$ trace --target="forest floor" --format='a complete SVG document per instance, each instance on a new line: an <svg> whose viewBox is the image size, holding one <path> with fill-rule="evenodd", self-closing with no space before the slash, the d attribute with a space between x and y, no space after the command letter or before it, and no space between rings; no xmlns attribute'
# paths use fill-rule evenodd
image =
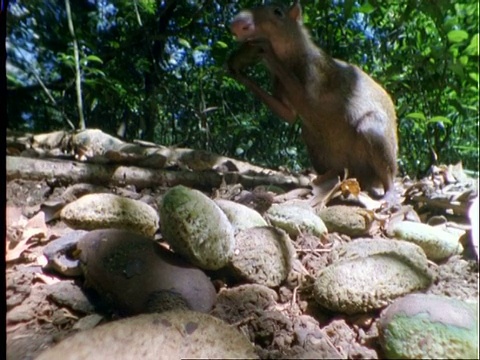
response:
<svg viewBox="0 0 480 360"><path fill-rule="evenodd" d="M64 277L44 270L45 261L42 251L49 240L71 231L61 220L48 223L41 220L35 220L24 227L24 231L30 231L33 238L42 233L42 241L31 241L17 260L7 263L6 271L7 291L7 360L32 359L44 349L58 342L75 332L89 328L97 324L114 320L115 316L98 310L101 306L95 298L95 294L85 294L82 289L82 279ZM253 335L258 341L259 354L265 357L295 355L291 339L300 337L298 328L303 328L305 335L321 331L328 334L328 338L337 352L335 357L346 358L374 358L382 355L376 339L377 333L374 324L379 314L375 313L353 316L348 316L320 311L315 304L300 294L293 300L294 293L286 288L281 288L275 304L263 312L256 311L255 316L262 319L265 328L257 329L260 334ZM473 261L467 261L461 256L455 256L445 263L435 266L437 280L428 292L446 295L462 299L478 299L478 265ZM20 219L32 218L49 196L50 188L42 181L12 181L7 184L7 225L11 231ZM231 323L238 323L238 318L228 319L228 315L216 309L217 315ZM311 315L319 322L313 321ZM279 311L271 311L275 307ZM46 233L49 237L43 238Z"/></svg>
<svg viewBox="0 0 480 360"><path fill-rule="evenodd" d="M42 251L50 242L72 231L66 224L52 215L56 208L55 202L64 194L69 192L69 186L82 182L75 178L75 170L82 169L79 164L65 170L60 162L44 163L37 159L18 157L7 158L6 213L6 305L6 356L8 360L33 359L41 352L73 334L118 319L119 315L109 309L95 292L84 287L83 276L65 276L46 269L47 259ZM382 352L378 339L378 322L380 311L350 316L326 310L315 302L310 294L294 287L282 286L272 289L255 285L247 290L234 284L229 290L249 292L247 302L239 303L225 291L219 291L223 286L214 281L218 292L217 303L211 313L238 328L255 344L257 354L262 358L382 358ZM479 301L479 266L469 247L463 254L455 255L440 263L431 262L429 266L434 275L434 283L424 292L470 301ZM411 206L418 211L421 222L445 222L459 229L470 230L470 220L468 216L471 190L466 191L460 185L455 196L434 197L435 190L430 188L439 182L433 177L407 185L416 192L424 205L422 212L414 202ZM104 191L132 198L153 199L167 191L168 187L143 187L142 191L135 191L135 186L125 184L105 187ZM296 243L297 257L308 270L312 262L325 262L324 253L311 243L316 240L307 236ZM49 176L59 170L63 177L71 176L73 180L70 184L41 180L29 179L28 174L18 175L22 172L43 172L44 176ZM86 184L82 194L99 191L90 184ZM350 240L333 232L329 239ZM440 173L445 178L456 171L450 168ZM449 215L448 207L455 208L457 214ZM227 168L233 165L228 159L223 163ZM193 164L198 164L198 158L192 157ZM281 182L281 175L277 173L275 179ZM189 176L181 181L192 181ZM244 165L236 163L237 170ZM139 175L137 169L131 176ZM116 174L108 173L113 179ZM198 172L199 176L209 174Z"/></svg>

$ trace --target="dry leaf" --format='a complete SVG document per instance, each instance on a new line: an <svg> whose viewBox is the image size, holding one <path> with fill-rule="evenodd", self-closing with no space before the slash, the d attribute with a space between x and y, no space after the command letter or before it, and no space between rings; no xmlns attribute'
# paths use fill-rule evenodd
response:
<svg viewBox="0 0 480 360"><path fill-rule="evenodd" d="M45 221L48 222L59 218L61 209L65 206L66 202L63 200L56 200L54 201L47 201L42 204L41 204L40 208L43 213L44 211L45 217Z"/></svg>
<svg viewBox="0 0 480 360"><path fill-rule="evenodd" d="M48 264L48 260L45 255L41 255L36 258L35 264L42 267L46 266Z"/></svg>
<svg viewBox="0 0 480 360"><path fill-rule="evenodd" d="M339 189L340 183L340 179L337 177L333 177L327 178L324 176L318 176L312 183L312 192L314 196L310 202L311 207L316 207L323 208Z"/></svg>
<svg viewBox="0 0 480 360"><path fill-rule="evenodd" d="M60 282L61 281L59 278L41 273L35 273L35 279L41 280L44 283L48 285L49 285Z"/></svg>
<svg viewBox="0 0 480 360"><path fill-rule="evenodd" d="M30 239L35 238L41 237L45 238L48 232L47 226L45 222L45 216L43 212L39 212L26 223L19 241L18 242L7 239L6 250L6 260L7 262L15 260L19 258L23 252L35 244L33 242L29 242Z"/></svg>
<svg viewBox="0 0 480 360"><path fill-rule="evenodd" d="M345 180L341 182L340 187L343 197L347 197L351 194L355 196L357 198L360 192L360 186L358 182L355 178L351 178Z"/></svg>
<svg viewBox="0 0 480 360"><path fill-rule="evenodd" d="M6 226L9 227L14 225L20 222L25 221L26 224L26 220L22 213L22 209L18 207L12 206L7 206L6 209Z"/></svg>

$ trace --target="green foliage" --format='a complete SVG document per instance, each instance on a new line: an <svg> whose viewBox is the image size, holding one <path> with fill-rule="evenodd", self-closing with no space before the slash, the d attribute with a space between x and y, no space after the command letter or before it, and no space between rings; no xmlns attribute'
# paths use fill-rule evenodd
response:
<svg viewBox="0 0 480 360"><path fill-rule="evenodd" d="M228 30L228 22L241 7L236 1L117 0L107 2L72 2L72 12L80 53L85 118L88 125L114 134L122 127L127 130L122 134L127 140L142 137L166 145L176 145L208 150L273 167L282 165L297 171L309 166L298 125L291 126L281 121L224 71L224 61L236 45ZM335 57L357 64L381 83L392 94L397 106L400 148L399 164L402 173L420 176L430 165L433 158L442 163L463 162L465 167L478 171L478 38L478 4L472 0L441 0L433 1L403 0L392 2L373 0L303 1L304 21L316 43ZM67 119L77 122L72 41L68 30L63 1L19 0L10 3L7 21L7 74L9 127L22 130L45 131L68 127ZM268 89L270 77L260 65L251 70L251 75ZM241 1L242 7L249 7L261 1Z"/></svg>

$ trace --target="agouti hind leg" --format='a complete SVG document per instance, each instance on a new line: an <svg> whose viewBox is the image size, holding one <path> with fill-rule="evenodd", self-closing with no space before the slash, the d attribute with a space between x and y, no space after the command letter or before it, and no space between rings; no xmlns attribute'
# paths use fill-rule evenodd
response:
<svg viewBox="0 0 480 360"><path fill-rule="evenodd" d="M395 154L396 146L396 140L393 134L391 139L385 135L391 133L391 129L385 129L390 122L386 117L386 113L378 112L371 112L365 115L357 127L358 136L364 141L364 145L369 162L376 175L376 179L372 179L372 182L381 182L384 188L385 196L391 197L394 192L394 178L396 171L396 158Z"/></svg>

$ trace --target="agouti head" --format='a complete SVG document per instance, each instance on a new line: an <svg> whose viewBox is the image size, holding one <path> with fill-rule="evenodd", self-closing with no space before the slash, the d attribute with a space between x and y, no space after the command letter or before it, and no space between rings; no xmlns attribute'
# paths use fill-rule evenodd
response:
<svg viewBox="0 0 480 360"><path fill-rule="evenodd" d="M289 7L282 5L265 5L242 11L235 16L231 23L230 27L231 31L239 42L246 42L254 40L268 40L271 44L277 56L283 57L282 55L289 56L293 52L301 48L308 48L311 46L307 31L303 25L302 16L302 10L299 1L297 1Z"/></svg>
<svg viewBox="0 0 480 360"><path fill-rule="evenodd" d="M231 31L236 36L237 40L241 42L258 38L271 38L279 35L279 29L282 29L286 32L297 29L302 23L302 12L299 2L295 2L292 6L288 7L281 5L269 5L256 7L248 10L244 10L235 16L231 24Z"/></svg>

